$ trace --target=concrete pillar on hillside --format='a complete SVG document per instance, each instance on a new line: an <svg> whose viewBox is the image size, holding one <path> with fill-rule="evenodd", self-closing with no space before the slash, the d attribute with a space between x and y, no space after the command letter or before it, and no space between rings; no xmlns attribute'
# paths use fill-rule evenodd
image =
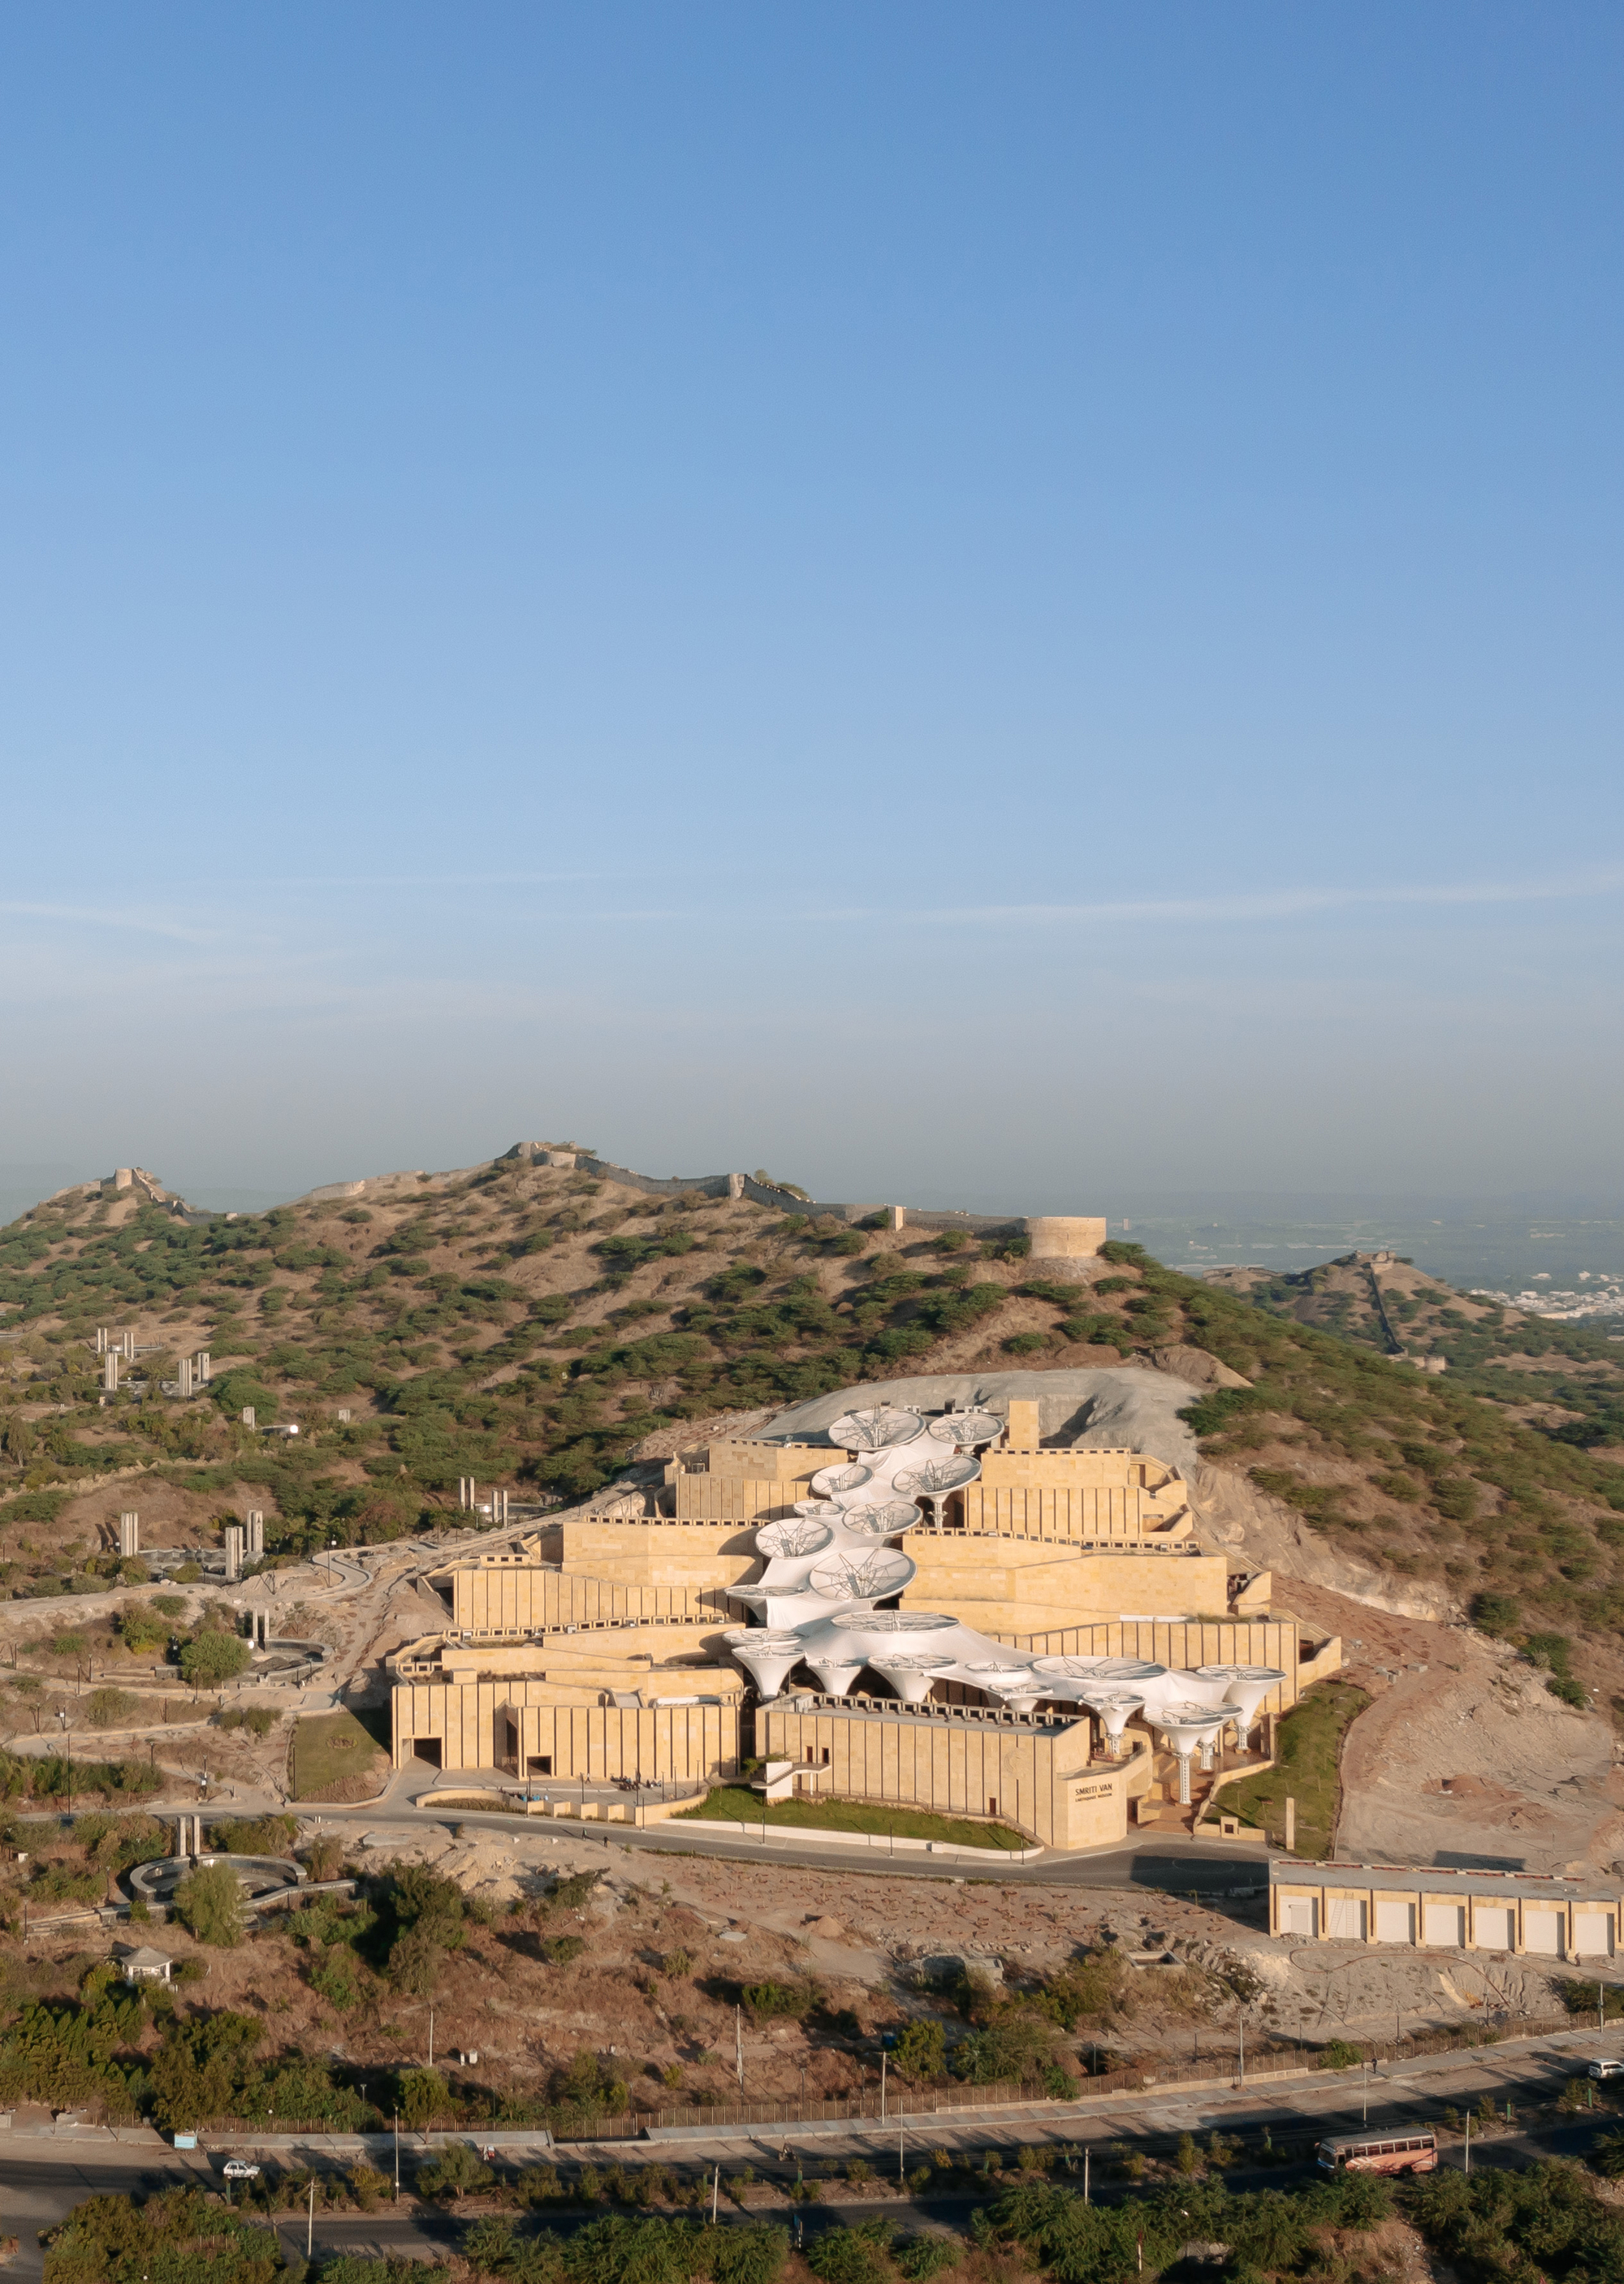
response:
<svg viewBox="0 0 1624 2284"><path fill-rule="evenodd" d="M122 1344L123 1356L126 1361L134 1362L136 1358L136 1335L132 1329L122 1334Z"/></svg>
<svg viewBox="0 0 1624 2284"><path fill-rule="evenodd" d="M227 1583L234 1583L240 1578L243 1557L244 1532L240 1525L232 1524L225 1527L224 1538Z"/></svg>
<svg viewBox="0 0 1624 2284"><path fill-rule="evenodd" d="M741 1199L744 1194L744 1186L746 1177L741 1172L728 1174L727 1180L728 1185L727 1194L730 1199Z"/></svg>
<svg viewBox="0 0 1624 2284"><path fill-rule="evenodd" d="M886 1216L886 1226L892 1231L898 1231L906 1226L906 1209L901 1207L892 1206L884 1209Z"/></svg>
<svg viewBox="0 0 1624 2284"><path fill-rule="evenodd" d="M96 1352L98 1356L105 1356L107 1350L108 1340L107 1327L98 1326L96 1333Z"/></svg>
<svg viewBox="0 0 1624 2284"><path fill-rule="evenodd" d="M115 1169L114 1179L114 1186L116 1193L125 1191L132 1187L134 1177L133 1169L127 1167L122 1167Z"/></svg>
<svg viewBox="0 0 1624 2284"><path fill-rule="evenodd" d="M243 1406L241 1412L241 1424L253 1430L256 1425L255 1406Z"/></svg>
<svg viewBox="0 0 1624 2284"><path fill-rule="evenodd" d="M116 1352L110 1350L104 1358L102 1385L105 1391L113 1392L116 1390L119 1383L119 1368L121 1359Z"/></svg>
<svg viewBox="0 0 1624 2284"><path fill-rule="evenodd" d="M139 1553L139 1516L137 1512L129 1511L121 1514L119 1526L119 1552L122 1559L134 1559Z"/></svg>
<svg viewBox="0 0 1624 2284"><path fill-rule="evenodd" d="M263 1511L250 1510L246 1516L246 1551L250 1559L263 1556L264 1551L263 1518Z"/></svg>
<svg viewBox="0 0 1624 2284"><path fill-rule="evenodd" d="M200 1385L208 1385L212 1376L212 1360L210 1351L201 1349L196 1357L194 1369L197 1381Z"/></svg>
<svg viewBox="0 0 1624 2284"><path fill-rule="evenodd" d="M183 1399L189 1399L193 1393L192 1380L192 1367L190 1359L182 1358L178 1365L177 1395Z"/></svg>

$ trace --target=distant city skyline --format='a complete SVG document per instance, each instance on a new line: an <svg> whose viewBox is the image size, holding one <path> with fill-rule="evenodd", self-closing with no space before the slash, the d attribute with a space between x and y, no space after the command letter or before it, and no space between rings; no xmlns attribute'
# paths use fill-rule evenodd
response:
<svg viewBox="0 0 1624 2284"><path fill-rule="evenodd" d="M762 1164L830 1193L1064 1212L1131 1196L1615 1198L1624 1088L1619 1014L1624 874L1620 644L1623 21L1603 6L979 8L537 11L496 0L470 19L418 4L225 13L184 3L153 19L90 4L0 27L0 183L6 195L0 712L0 1210L35 1169L145 1162L179 1186L273 1199L346 1175L469 1162L522 1135L572 1134L651 1172Z"/></svg>

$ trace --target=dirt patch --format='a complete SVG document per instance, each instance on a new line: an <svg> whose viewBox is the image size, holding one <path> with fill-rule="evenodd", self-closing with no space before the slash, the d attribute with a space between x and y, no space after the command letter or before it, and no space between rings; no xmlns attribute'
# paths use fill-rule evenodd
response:
<svg viewBox="0 0 1624 2284"><path fill-rule="evenodd" d="M342 1709L296 1721L291 1746L292 1790L294 1797L303 1801L337 1803L365 1801L381 1788L388 1771L388 1758L354 1713Z"/></svg>
<svg viewBox="0 0 1624 2284"><path fill-rule="evenodd" d="M1382 1612L1322 1587L1291 1579L1280 1594L1299 1617L1344 1639L1344 1674L1370 1693L1374 1701L1349 1729L1342 1761L1343 1802L1335 1847L1344 1859L1420 1863L1477 1862L1542 1872L1611 1868L1624 1857L1624 1786L1614 1768L1612 1729L1600 1717L1573 1711L1548 1693L1542 1673L1473 1631Z"/></svg>

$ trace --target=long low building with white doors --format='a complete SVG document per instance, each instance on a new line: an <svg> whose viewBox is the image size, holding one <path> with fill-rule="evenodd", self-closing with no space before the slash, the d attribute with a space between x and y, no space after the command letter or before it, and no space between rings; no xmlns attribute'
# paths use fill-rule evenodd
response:
<svg viewBox="0 0 1624 2284"><path fill-rule="evenodd" d="M1589 1880L1517 1871L1432 1866L1408 1867L1274 1858L1269 1865L1270 1932L1289 1939L1443 1949L1468 1949L1567 1959L1610 1959L1617 1955L1624 1894L1619 1880Z"/></svg>

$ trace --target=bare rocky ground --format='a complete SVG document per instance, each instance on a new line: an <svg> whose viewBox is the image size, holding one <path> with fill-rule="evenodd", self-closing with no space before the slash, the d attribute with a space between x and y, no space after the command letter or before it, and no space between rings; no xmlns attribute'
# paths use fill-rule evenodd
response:
<svg viewBox="0 0 1624 2284"><path fill-rule="evenodd" d="M1545 2018L1563 2011L1553 1972L1538 1964L1463 1952L1403 1952L1270 1938L1261 1898L1224 1914L1188 1898L1123 1890L1049 1889L985 1881L906 1881L703 1858L649 1858L581 1841L483 1834L458 1840L410 1826L381 1827L356 1862L379 1870L392 1859L428 1862L499 1912L550 1887L553 1873L597 1873L592 1907L569 1923L591 1939L568 1993L530 1999L536 2038L554 2054L586 2039L590 2021L615 2022L600 2034L661 2069L686 2062L679 2100L730 2098L734 2026L730 1996L736 1983L801 1975L817 1979L832 2010L851 2009L867 2031L931 2009L914 1986L922 1961L949 1955L986 1964L1010 1991L1103 1941L1146 1959L1131 1967L1104 2018L1081 2026L1069 2043L1083 2057L1094 2043L1142 2061L1200 2061L1235 2052L1243 2013L1249 2038L1319 2045L1341 2035L1370 2040L1510 2015ZM760 2096L796 2092L804 2063L811 2090L850 2091L863 2073L791 2024L752 2030L745 2018L747 2080ZM625 2008L626 1981L675 1947L691 1954L694 1979L687 1996ZM709 2073L690 2067L695 2039L726 2053ZM686 2016L687 2039L672 2033L673 2008Z"/></svg>
<svg viewBox="0 0 1624 2284"><path fill-rule="evenodd" d="M1342 1636L1345 1675L1371 1694L1373 1701L1349 1729L1342 1758L1343 1800L1336 1834L1337 1854L1345 1860L1424 1864L1464 1859L1538 1872L1624 1871L1624 1781L1612 1725L1598 1716L1571 1709L1548 1692L1543 1675L1509 1648L1465 1626L1402 1616L1297 1578L1280 1578L1275 1597L1314 1627Z"/></svg>

